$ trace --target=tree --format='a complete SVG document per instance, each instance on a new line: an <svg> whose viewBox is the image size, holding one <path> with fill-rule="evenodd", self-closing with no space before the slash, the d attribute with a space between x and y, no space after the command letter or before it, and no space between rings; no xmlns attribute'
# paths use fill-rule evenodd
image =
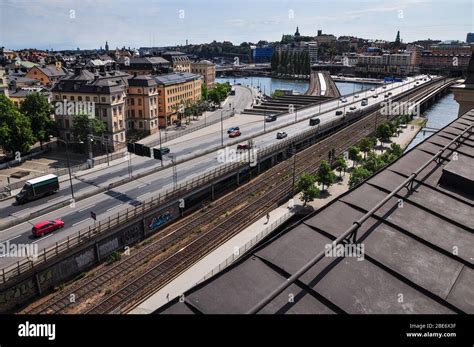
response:
<svg viewBox="0 0 474 347"><path fill-rule="evenodd" d="M88 139L88 135L101 136L106 130L105 124L101 121L95 118L90 118L90 116L86 114L79 114L74 116L73 117L72 132L73 136L76 141L81 141L86 143Z"/></svg>
<svg viewBox="0 0 474 347"><path fill-rule="evenodd" d="M388 151L391 155L392 154L397 157L401 156L403 154L403 150L400 145L396 144L397 143L393 143L390 145L390 149L389 147Z"/></svg>
<svg viewBox="0 0 474 347"><path fill-rule="evenodd" d="M284 96L284 93L282 91L276 90L278 91L274 91L271 95L272 98L276 98Z"/></svg>
<svg viewBox="0 0 474 347"><path fill-rule="evenodd" d="M363 167L356 167L351 173L349 180L349 188L351 189L365 180L373 174L370 171Z"/></svg>
<svg viewBox="0 0 474 347"><path fill-rule="evenodd" d="M33 134L36 140L40 142L41 150L43 147L43 142L48 142L50 138L49 137L55 133L54 128L54 123L51 117L52 111L53 113L52 107L47 98L43 95L39 93L32 93L27 95L20 107L20 111L30 119Z"/></svg>
<svg viewBox="0 0 474 347"><path fill-rule="evenodd" d="M340 175L341 178L342 176L342 171L344 171L344 175L345 174L347 167L347 163L344 157L340 155L340 156L337 157L335 162L336 168Z"/></svg>
<svg viewBox="0 0 474 347"><path fill-rule="evenodd" d="M320 165L320 167L317 176L317 182L322 185L323 190L324 190L324 186L327 186L327 190L335 181L335 177L336 177L332 169L330 164L327 161L323 160Z"/></svg>
<svg viewBox="0 0 474 347"><path fill-rule="evenodd" d="M363 137L359 143L359 147L362 152L364 152L364 160L366 157L368 152L374 148L376 144L376 140L374 138L370 137Z"/></svg>
<svg viewBox="0 0 474 347"><path fill-rule="evenodd" d="M0 145L6 153L13 153L18 152L23 153L29 151L31 145L34 144L34 136L31 127L30 119L20 112L14 105L5 95L1 94L0 97Z"/></svg>
<svg viewBox="0 0 474 347"><path fill-rule="evenodd" d="M376 172L388 164L384 161L382 156L378 156L377 154L373 152L368 152L368 157L365 162L363 166L363 167L369 171L374 172Z"/></svg>
<svg viewBox="0 0 474 347"><path fill-rule="evenodd" d="M360 150L359 147L355 146L351 146L348 151L348 158L353 161L353 168L355 165L355 163L359 162L363 159L362 158L360 154Z"/></svg>
<svg viewBox="0 0 474 347"><path fill-rule="evenodd" d="M308 202L312 201L320 195L320 190L315 185L316 181L316 177L308 173L303 173L297 182L296 185L297 190L301 192L301 198L304 202L305 207Z"/></svg>
<svg viewBox="0 0 474 347"><path fill-rule="evenodd" d="M206 84L204 82L201 87L201 99L203 100L207 100L208 98L208 89Z"/></svg>
<svg viewBox="0 0 474 347"><path fill-rule="evenodd" d="M383 123L378 126L376 130L376 136L382 143L383 145L383 142L387 142L389 140L393 133L392 131L392 127L387 123Z"/></svg>

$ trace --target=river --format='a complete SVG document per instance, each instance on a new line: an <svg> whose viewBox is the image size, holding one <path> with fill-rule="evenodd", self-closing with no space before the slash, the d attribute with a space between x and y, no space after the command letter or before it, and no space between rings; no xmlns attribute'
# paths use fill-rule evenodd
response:
<svg viewBox="0 0 474 347"><path fill-rule="evenodd" d="M224 77L222 78L216 78L216 82L223 83L223 82L236 83L241 83L242 85L255 86L253 87L260 86L261 90L266 94L269 95L274 91L278 89L288 89L300 93L305 93L307 90L310 82L306 80L295 80L279 79L267 77ZM369 89L377 85L373 84L363 84L348 82L335 82L342 96L343 95L347 95L357 91Z"/></svg>

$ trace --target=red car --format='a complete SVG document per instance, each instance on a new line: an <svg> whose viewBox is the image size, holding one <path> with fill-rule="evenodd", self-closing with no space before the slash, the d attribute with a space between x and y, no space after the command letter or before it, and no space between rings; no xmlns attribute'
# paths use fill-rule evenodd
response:
<svg viewBox="0 0 474 347"><path fill-rule="evenodd" d="M237 149L238 151L242 150L246 150L251 149L251 146L248 144L239 144L238 146L237 144Z"/></svg>
<svg viewBox="0 0 474 347"><path fill-rule="evenodd" d="M230 136L231 138L240 136L241 134L240 130L237 130L232 132L229 134L229 138Z"/></svg>
<svg viewBox="0 0 474 347"><path fill-rule="evenodd" d="M64 227L64 223L61 219L57 219L55 220L42 221L40 222L35 224L32 229L32 232L34 236L39 237Z"/></svg>

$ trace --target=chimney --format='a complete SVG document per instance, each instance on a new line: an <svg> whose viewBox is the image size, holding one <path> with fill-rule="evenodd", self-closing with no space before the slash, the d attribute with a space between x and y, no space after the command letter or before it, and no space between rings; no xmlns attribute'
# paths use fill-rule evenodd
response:
<svg viewBox="0 0 474 347"><path fill-rule="evenodd" d="M105 65L101 65L100 67L99 65L99 71L101 74L105 73L106 69Z"/></svg>
<svg viewBox="0 0 474 347"><path fill-rule="evenodd" d="M79 66L76 66L74 69L74 73L76 76L80 74L82 70L83 69Z"/></svg>

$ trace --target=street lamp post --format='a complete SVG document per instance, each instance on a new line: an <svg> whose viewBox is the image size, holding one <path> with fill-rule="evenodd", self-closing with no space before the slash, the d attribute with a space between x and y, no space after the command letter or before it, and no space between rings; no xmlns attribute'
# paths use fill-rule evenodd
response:
<svg viewBox="0 0 474 347"><path fill-rule="evenodd" d="M221 145L222 147L224 143L223 122L223 110L221 110Z"/></svg>
<svg viewBox="0 0 474 347"><path fill-rule="evenodd" d="M293 162L293 169L292 186L292 192L291 196L294 196L295 183L296 173L296 144L294 144L293 148L292 146Z"/></svg>
<svg viewBox="0 0 474 347"><path fill-rule="evenodd" d="M159 134L160 150L161 165L163 168L163 159L162 155L163 155L161 150L162 148L162 141L161 134L161 130L159 127Z"/></svg>
<svg viewBox="0 0 474 347"><path fill-rule="evenodd" d="M69 153L69 149L68 147L69 143L78 143L82 144L83 143L82 141L78 142L71 142L57 138L57 141L59 141L65 144L66 146L66 155L68 170L70 184L71 196L73 201L75 201L74 193L73 189L72 176L70 162Z"/></svg>

